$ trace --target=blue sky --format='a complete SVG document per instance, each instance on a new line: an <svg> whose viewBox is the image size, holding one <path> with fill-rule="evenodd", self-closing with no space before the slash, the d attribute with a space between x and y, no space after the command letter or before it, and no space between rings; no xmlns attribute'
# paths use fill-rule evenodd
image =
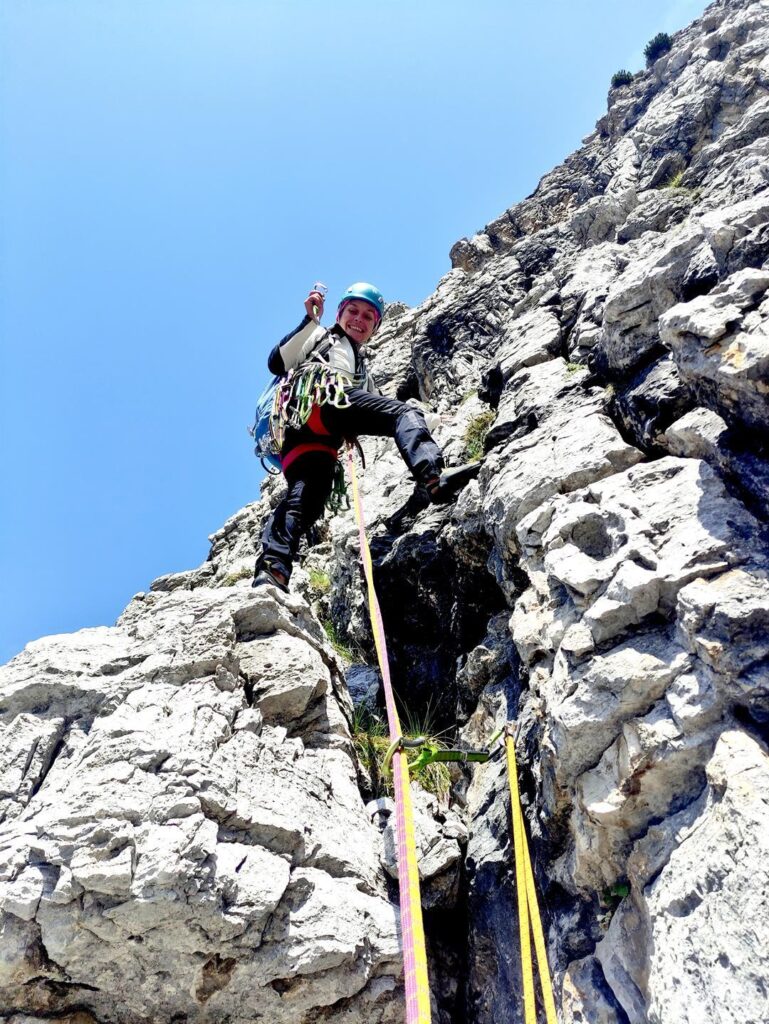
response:
<svg viewBox="0 0 769 1024"><path fill-rule="evenodd" d="M41 635L113 622L130 598L158 575L193 567L207 555L207 535L257 494L261 473L245 430L266 377L265 356L271 345L300 319L305 291L318 278L330 285L330 301L353 280L372 280L391 299L418 304L449 268L448 249L533 190L541 176L576 148L605 110L609 79L618 68L640 69L644 44L658 31L680 29L705 9L704 0L592 0L527 3L455 0L308 3L301 0L4 0L0 8L0 465L0 663Z"/></svg>

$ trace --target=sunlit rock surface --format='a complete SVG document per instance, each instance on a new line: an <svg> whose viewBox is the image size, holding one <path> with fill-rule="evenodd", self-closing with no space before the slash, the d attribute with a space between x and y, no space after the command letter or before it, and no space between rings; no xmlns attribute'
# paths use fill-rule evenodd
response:
<svg viewBox="0 0 769 1024"><path fill-rule="evenodd" d="M361 486L396 687L418 730L440 732L453 744L482 749L504 722L516 719L522 790L557 997L563 1024L758 1024L769 1019L769 915L766 911L769 784L769 441L769 2L718 0L649 68L609 94L607 111L581 149L543 178L534 193L452 249L452 268L419 308L392 304L370 348L372 368L385 393L424 404L451 462L486 453L482 471L452 505L432 507L409 479L391 441L367 438ZM404 1018L391 805L372 766L359 764L351 738L352 702L375 707L378 682L353 514L347 510L323 522L304 547L287 596L249 588L257 537L283 486L275 480L212 536L209 559L199 568L162 577L131 601L117 625L34 642L0 673L0 1018L18 1024L54 1019L66 1024L395 1022ZM497 753L485 764L452 770L450 800L417 794L417 822L436 1024L522 1022L507 780ZM345 671L326 634L345 644L357 665Z"/></svg>

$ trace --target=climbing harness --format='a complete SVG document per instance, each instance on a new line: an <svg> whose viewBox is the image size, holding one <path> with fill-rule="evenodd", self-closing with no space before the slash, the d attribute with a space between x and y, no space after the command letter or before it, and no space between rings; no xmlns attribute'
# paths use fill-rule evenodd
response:
<svg viewBox="0 0 769 1024"><path fill-rule="evenodd" d="M363 386L366 379L365 363L358 367L354 376L335 369L322 361L335 342L328 330L306 362L283 375L274 377L258 397L254 424L247 428L255 443L254 452L268 473L275 476L281 472L281 453L287 427L298 430L307 424L314 407L330 404L338 408L346 408L351 404L346 389L351 386Z"/></svg>
<svg viewBox="0 0 769 1024"><path fill-rule="evenodd" d="M514 848L516 886L518 907L525 1024L536 1024L536 1015L531 940L533 936L545 1014L547 1024L557 1024L554 1000L535 885L520 799L515 748L515 727L509 722L504 730L509 786L510 790Z"/></svg>
<svg viewBox="0 0 769 1024"><path fill-rule="evenodd" d="M254 425L248 428L255 442L254 452L267 472L273 475L279 474L281 465L280 457L287 427L297 430L306 425L315 406L330 404L338 408L349 407L350 401L345 389L352 384L348 376L320 362L306 364L272 380L258 398Z"/></svg>
<svg viewBox="0 0 769 1024"><path fill-rule="evenodd" d="M391 756L392 761L396 812L397 850L400 903L401 933L403 950L407 1024L430 1024L431 1018L429 984L419 884L413 813L409 780L408 759L400 746ZM354 504L359 532L361 554L367 586L370 618L384 690L391 744L397 744L403 739L389 672L389 665L381 613L373 582L373 569L371 555L366 536L363 510L351 448L347 449Z"/></svg>

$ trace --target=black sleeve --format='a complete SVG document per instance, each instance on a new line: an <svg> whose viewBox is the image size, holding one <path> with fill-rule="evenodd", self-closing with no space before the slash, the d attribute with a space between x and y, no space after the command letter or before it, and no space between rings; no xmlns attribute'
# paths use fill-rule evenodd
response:
<svg viewBox="0 0 769 1024"><path fill-rule="evenodd" d="M269 371L273 374L279 376L285 374L285 366L280 349L284 345L301 330L308 325L311 319L307 314L297 327L280 340L278 343L270 352L267 363Z"/></svg>

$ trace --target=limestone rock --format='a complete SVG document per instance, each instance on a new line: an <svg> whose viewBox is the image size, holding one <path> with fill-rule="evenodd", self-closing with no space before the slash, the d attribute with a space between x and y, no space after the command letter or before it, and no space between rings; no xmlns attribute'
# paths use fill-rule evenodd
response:
<svg viewBox="0 0 769 1024"><path fill-rule="evenodd" d="M197 587L157 591L120 626L37 643L7 666L2 684L2 727L12 737L4 763L8 808L0 832L1 1003L32 1013L48 1006L49 983L68 979L55 1007L60 1013L88 1006L99 1020L169 1019L180 1011L199 1021L252 1019L254 1011L285 1021L345 998L348 1013L384 1021L397 1017L399 965L395 912L387 897L371 828L359 794L345 719L334 692L341 686L336 663L317 626L306 632L307 608L296 599ZM40 963L29 985L16 986L36 956ZM28 710L43 686L47 699L44 712ZM67 674L74 653L81 669Z"/></svg>
<svg viewBox="0 0 769 1024"><path fill-rule="evenodd" d="M766 846L769 594L766 295L769 284L769 11L766 0L715 0L694 24L673 35L669 51L608 96L608 109L577 151L545 176L531 195L452 248L452 268L420 306L391 305L369 349L374 374L386 394L424 405L449 462L467 460L467 429L488 425L482 471L451 506L433 507L410 479L391 440L366 438L361 488L396 686L407 709L431 713L465 745L482 748L505 721L516 720L524 806L562 1019L572 1024L763 1021L767 1019ZM353 513L326 518L304 545L289 595L252 592L249 585L261 527L284 493L281 479L270 478L261 495L215 531L203 566L161 577L132 600L116 625L34 642L0 674L0 1012L13 1023L122 1024L270 1021L389 1024L404 1018L389 802L363 808L349 727L354 699L375 703L378 679ZM522 1022L514 897L506 773L497 754L485 764L454 772L450 807L416 796L435 1024ZM307 600L332 622L363 664L345 671ZM311 592L310 567L330 579L321 601Z"/></svg>
<svg viewBox="0 0 769 1024"><path fill-rule="evenodd" d="M672 847L663 866L641 891L634 892L615 917L596 953L630 1019L644 1012L648 1020L660 1024L672 1014L681 1021L732 1022L736 1017L757 1024L765 1019L769 1007L764 979L767 924L757 894L766 890L767 851L765 816L769 783L769 757L764 747L737 730L723 733L707 766L707 789L698 805L669 840Z"/></svg>
<svg viewBox="0 0 769 1024"><path fill-rule="evenodd" d="M459 894L459 875L463 850L468 838L467 830L457 815L450 811L439 810L435 799L414 785L412 789L416 843L420 880L422 887L423 906L428 910L454 908ZM398 879L397 844L394 813L388 813L384 819L383 845L382 858L384 867L391 878Z"/></svg>
<svg viewBox="0 0 769 1024"><path fill-rule="evenodd" d="M729 422L759 431L769 427L769 330L767 326L769 303L763 299L769 285L769 273L760 270L744 269L734 274L706 296L673 307L660 318L660 337L671 349L682 376L691 386L702 404L710 406Z"/></svg>

